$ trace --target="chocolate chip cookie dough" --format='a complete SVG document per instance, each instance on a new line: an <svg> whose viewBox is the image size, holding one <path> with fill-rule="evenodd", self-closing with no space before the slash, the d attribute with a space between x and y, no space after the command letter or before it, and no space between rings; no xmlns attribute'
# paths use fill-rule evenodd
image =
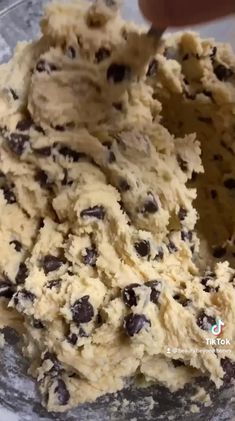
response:
<svg viewBox="0 0 235 421"><path fill-rule="evenodd" d="M29 44L19 44L10 63L0 66L0 206L1 210L0 227L1 250L0 255L0 323L22 329L23 351L31 363L29 372L37 379L43 403L50 411L65 411L81 403L94 400L105 393L112 393L139 379L148 384L161 383L174 392L198 376L207 376L219 387L235 378L235 322L234 225L235 157L234 134L235 60L229 46L202 39L191 32L167 38L157 51L153 40L144 30L122 20L117 1L98 0L93 6L84 1L52 4L47 7L41 25L42 39ZM214 339L211 328L219 318L225 323L220 338L230 340L230 346L207 344L207 339Z"/></svg>

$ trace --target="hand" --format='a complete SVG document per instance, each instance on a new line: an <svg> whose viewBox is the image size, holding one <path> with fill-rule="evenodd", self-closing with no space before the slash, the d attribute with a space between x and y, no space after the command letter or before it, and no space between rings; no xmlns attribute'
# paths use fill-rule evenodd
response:
<svg viewBox="0 0 235 421"><path fill-rule="evenodd" d="M159 28L164 28L170 26L180 26L200 23L218 18L235 12L235 0L197 0L193 1L189 0L139 0L139 5L142 12L146 18Z"/></svg>

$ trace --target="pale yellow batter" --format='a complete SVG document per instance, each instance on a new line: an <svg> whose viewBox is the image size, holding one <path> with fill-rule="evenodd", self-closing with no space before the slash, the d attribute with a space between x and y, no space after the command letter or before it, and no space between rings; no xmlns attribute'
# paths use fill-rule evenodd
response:
<svg viewBox="0 0 235 421"><path fill-rule="evenodd" d="M154 40L134 25L121 20L116 1L98 0L94 6L77 0L69 3L48 5L42 23L42 38L34 43L18 45L11 62L0 67L0 122L1 134L0 157L0 273L0 323L21 329L24 342L23 352L32 361L30 373L37 378L44 405L51 411L65 411L83 402L92 401L101 395L122 389L131 379L164 384L173 392L199 376L208 376L218 387L235 377L235 316L234 245L235 155L234 56L228 46L187 33L167 38L157 54ZM207 339L216 339L209 329L220 319L225 323L220 338L230 341L229 345L209 345Z"/></svg>

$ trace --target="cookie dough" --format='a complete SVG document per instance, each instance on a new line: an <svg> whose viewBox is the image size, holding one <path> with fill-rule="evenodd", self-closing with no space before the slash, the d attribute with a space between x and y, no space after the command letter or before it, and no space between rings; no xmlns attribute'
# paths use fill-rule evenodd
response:
<svg viewBox="0 0 235 421"><path fill-rule="evenodd" d="M198 376L208 376L219 388L224 383L230 383L235 375L235 322L234 223L235 159L234 132L235 60L229 46L205 40L190 32L168 37L157 50L154 40L142 29L122 20L117 1L97 0L95 4L82 1L52 4L47 7L41 24L42 36L37 42L18 44L11 62L0 67L0 212L0 237L2 246L0 256L0 324L14 326L22 331L23 351L31 363L29 372L37 379L43 403L49 411L65 411L77 405L124 388L131 380L147 384L161 383L174 392ZM220 318L224 324L220 339L231 341L229 345L208 344L206 340L215 338L210 329Z"/></svg>

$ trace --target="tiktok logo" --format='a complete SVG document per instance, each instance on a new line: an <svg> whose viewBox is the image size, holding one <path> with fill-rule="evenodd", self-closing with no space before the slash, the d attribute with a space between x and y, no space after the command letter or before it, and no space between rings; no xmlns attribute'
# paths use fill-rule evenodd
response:
<svg viewBox="0 0 235 421"><path fill-rule="evenodd" d="M214 324L211 328L211 333L216 336L219 336L222 332L222 328L224 325L223 321L220 319L216 319L216 324Z"/></svg>

